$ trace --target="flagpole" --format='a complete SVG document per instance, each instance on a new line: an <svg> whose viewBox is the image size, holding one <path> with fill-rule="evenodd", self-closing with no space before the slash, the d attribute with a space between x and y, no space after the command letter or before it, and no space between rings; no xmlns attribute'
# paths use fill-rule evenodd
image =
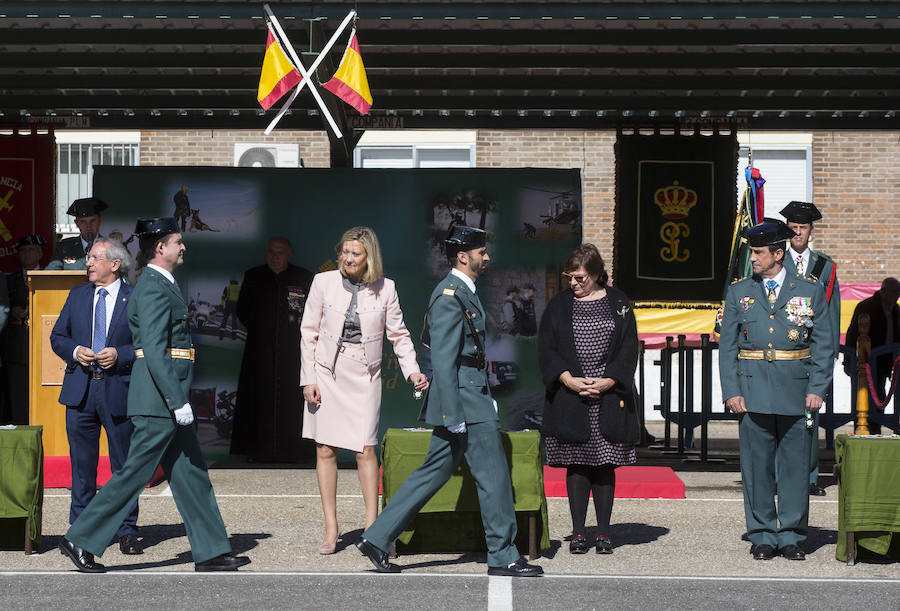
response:
<svg viewBox="0 0 900 611"><path fill-rule="evenodd" d="M270 8L268 4L264 4L264 9L270 19L271 24L289 52L294 63L304 80L309 80L309 75L304 68L303 64ZM310 84L310 90L327 120L337 138L342 138L342 134L330 113L325 105L314 84ZM280 120L281 115L287 110L285 106L276 118ZM270 125L266 132L267 135L274 126L275 121Z"/></svg>

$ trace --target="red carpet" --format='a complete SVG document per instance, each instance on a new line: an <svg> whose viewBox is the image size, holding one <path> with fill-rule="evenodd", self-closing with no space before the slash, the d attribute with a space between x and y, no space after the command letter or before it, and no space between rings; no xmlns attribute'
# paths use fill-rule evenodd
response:
<svg viewBox="0 0 900 611"><path fill-rule="evenodd" d="M685 485L670 467L656 467L624 466L616 468L616 477L615 498L669 498L678 499L685 498ZM566 497L565 474L565 469L544 466L544 481L545 493L547 497Z"/></svg>
<svg viewBox="0 0 900 611"><path fill-rule="evenodd" d="M71 488L71 468L69 456L44 456L44 488ZM98 463L97 482L98 486L104 485L111 477L110 461L107 456L101 456ZM165 479L162 469L158 467L148 487L155 486Z"/></svg>

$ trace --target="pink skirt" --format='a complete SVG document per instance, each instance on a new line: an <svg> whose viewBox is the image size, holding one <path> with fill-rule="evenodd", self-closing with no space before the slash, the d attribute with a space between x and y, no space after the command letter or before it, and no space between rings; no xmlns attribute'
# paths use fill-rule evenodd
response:
<svg viewBox="0 0 900 611"><path fill-rule="evenodd" d="M302 436L322 444L358 452L364 451L364 446L377 446L381 398L381 367L373 373L369 372L362 345L344 343L337 360L334 374L317 363L315 364L316 380L321 396L321 403L315 407L304 401L304 410Z"/></svg>

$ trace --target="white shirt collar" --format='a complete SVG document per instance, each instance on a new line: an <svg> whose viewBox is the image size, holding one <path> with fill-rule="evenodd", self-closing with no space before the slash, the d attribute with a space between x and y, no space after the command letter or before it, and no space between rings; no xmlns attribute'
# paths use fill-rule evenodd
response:
<svg viewBox="0 0 900 611"><path fill-rule="evenodd" d="M104 288L114 304L121 286L121 279L117 278L114 282L109 285L105 287L100 287L95 285L95 297L100 288Z"/></svg>
<svg viewBox="0 0 900 611"><path fill-rule="evenodd" d="M790 256L792 261L796 263L796 259L801 256L804 262L804 263L808 263L810 256L811 252L808 246L803 253L796 252L793 248L789 246L788 249L788 256Z"/></svg>
<svg viewBox="0 0 900 611"><path fill-rule="evenodd" d="M786 268L782 265L780 272L773 278L763 278L764 287L769 280L773 280L777 283L776 290L776 294L783 285L787 274Z"/></svg>
<svg viewBox="0 0 900 611"><path fill-rule="evenodd" d="M173 275L168 271L156 265L151 263L146 266L153 269L162 275L173 284L175 284L175 280Z"/></svg>
<svg viewBox="0 0 900 611"><path fill-rule="evenodd" d="M463 280L463 281L472 293L475 294L476 290L476 286L473 280L468 276L456 268L451 269L451 274L452 274L458 277Z"/></svg>

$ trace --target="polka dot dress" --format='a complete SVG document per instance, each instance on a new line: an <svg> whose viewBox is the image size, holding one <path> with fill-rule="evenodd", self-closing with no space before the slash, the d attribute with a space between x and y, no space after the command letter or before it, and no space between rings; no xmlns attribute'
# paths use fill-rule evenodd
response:
<svg viewBox="0 0 900 611"><path fill-rule="evenodd" d="M573 300L573 330L576 355L586 377L603 377L609 349L615 330L613 315L608 299L604 297L598 300L588 301ZM590 399L585 406L589 414L590 439L582 443L563 441L549 435L545 437L547 463L551 466L563 467L571 465L599 466L604 464L623 465L636 463L635 446L607 441L601 434L599 425L600 399Z"/></svg>

